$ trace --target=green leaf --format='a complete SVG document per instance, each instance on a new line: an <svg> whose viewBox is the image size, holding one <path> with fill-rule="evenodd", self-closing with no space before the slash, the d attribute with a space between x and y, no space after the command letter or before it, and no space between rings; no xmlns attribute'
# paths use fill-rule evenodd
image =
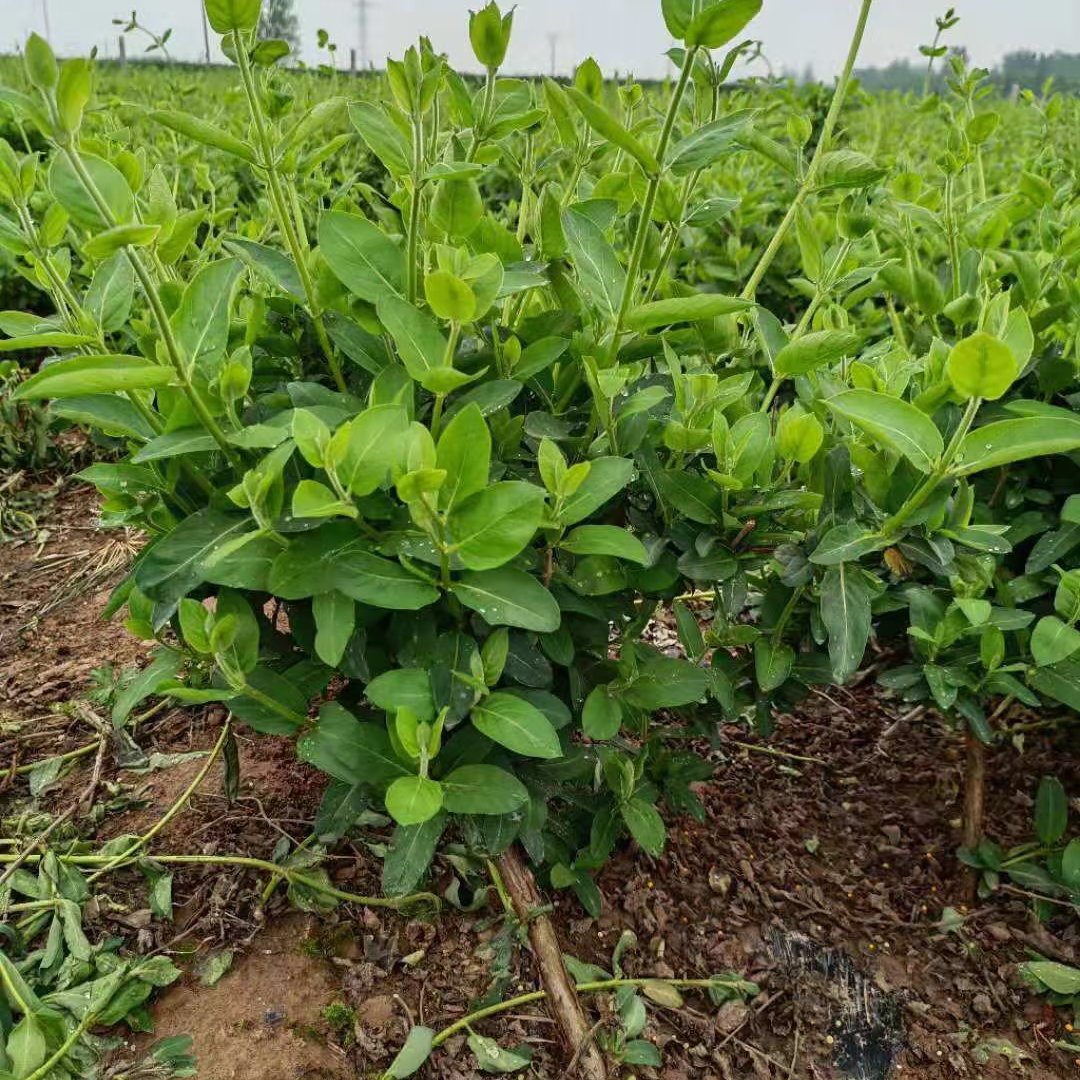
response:
<svg viewBox="0 0 1080 1080"><path fill-rule="evenodd" d="M117 354L81 356L44 365L37 373L19 385L12 397L16 400L38 400L161 387L169 385L174 379L172 368L156 364L142 357Z"/></svg>
<svg viewBox="0 0 1080 1080"><path fill-rule="evenodd" d="M527 701L509 694L496 692L483 699L473 707L470 715L473 725L489 739L517 753L531 757L553 759L561 757L563 752L556 730L542 712Z"/></svg>
<svg viewBox="0 0 1080 1080"><path fill-rule="evenodd" d="M6 1053L16 1080L30 1076L44 1063L48 1055L48 1047L43 1029L36 1016L31 1013L23 1016L7 1035Z"/></svg>
<svg viewBox="0 0 1080 1080"><path fill-rule="evenodd" d="M761 10L763 0L719 0L699 12L692 20L683 39L688 47L699 46L710 49L717 48L732 40Z"/></svg>
<svg viewBox="0 0 1080 1080"><path fill-rule="evenodd" d="M562 214L563 229L579 283L588 298L600 311L606 320L614 321L620 306L625 280L625 272L612 247L597 224L586 213L572 207Z"/></svg>
<svg viewBox="0 0 1080 1080"><path fill-rule="evenodd" d="M413 891L425 875L432 861L440 838L445 827L445 815L441 814L419 824L408 826L399 825L394 831L383 863L382 876L382 887L385 894L392 897L405 895Z"/></svg>
<svg viewBox="0 0 1080 1080"><path fill-rule="evenodd" d="M639 163L648 176L659 172L659 165L654 155L603 106L574 86L566 86L564 91L588 123L602 138L624 150Z"/></svg>
<svg viewBox="0 0 1080 1080"><path fill-rule="evenodd" d="M1065 884L1074 891L1080 888L1080 838L1073 838L1066 846L1062 854L1062 878Z"/></svg>
<svg viewBox="0 0 1080 1080"><path fill-rule="evenodd" d="M790 675L794 664L794 653L791 647L781 642L775 642L766 637L759 637L754 644L755 673L759 688L764 693L770 693L784 684Z"/></svg>
<svg viewBox="0 0 1080 1080"><path fill-rule="evenodd" d="M701 293L695 295L648 302L631 309L625 320L626 330L645 331L675 323L702 321L747 310L754 306L752 302L719 294Z"/></svg>
<svg viewBox="0 0 1080 1080"><path fill-rule="evenodd" d="M778 377L790 377L805 374L820 367L833 364L856 351L861 340L860 335L854 331L840 330L822 330L807 333L783 346L776 355L773 362L774 374Z"/></svg>
<svg viewBox="0 0 1080 1080"><path fill-rule="evenodd" d="M84 252L90 258L97 261L106 259L123 248L148 246L154 242L160 231L160 225L124 224L104 231L91 238L84 246Z"/></svg>
<svg viewBox="0 0 1080 1080"><path fill-rule="evenodd" d="M453 586L453 591L464 606L478 613L492 626L505 625L543 633L551 633L558 629L561 621L561 612L555 599L541 583L524 571L504 566L497 569L466 573Z"/></svg>
<svg viewBox="0 0 1080 1080"><path fill-rule="evenodd" d="M219 150L239 158L253 165L259 165L259 158L254 148L230 133L200 118L185 112L174 110L152 110L149 114L149 119L192 140Z"/></svg>
<svg viewBox="0 0 1080 1080"><path fill-rule="evenodd" d="M626 487L634 473L634 463L629 459L617 457L604 457L591 460L588 474L575 492L566 498L558 515L559 523L565 526L572 525L591 515Z"/></svg>
<svg viewBox="0 0 1080 1080"><path fill-rule="evenodd" d="M1013 383L1019 372L1017 360L1009 346L984 331L978 331L954 345L947 360L947 374L955 390L964 398L978 398L993 400L1000 398Z"/></svg>
<svg viewBox="0 0 1080 1080"><path fill-rule="evenodd" d="M291 258L274 248L240 237L235 237L225 242L225 247L240 258L266 282L302 302L307 299L298 269Z"/></svg>
<svg viewBox="0 0 1080 1080"><path fill-rule="evenodd" d="M70 333L61 331L43 331L36 333L14 337L0 339L0 353L42 348L72 348L92 342L93 338L87 335Z"/></svg>
<svg viewBox="0 0 1080 1080"><path fill-rule="evenodd" d="M940 432L928 416L911 404L889 395L867 390L846 390L831 398L823 399L826 406L870 436L878 445L900 454L923 473L929 473L944 451L944 444Z"/></svg>
<svg viewBox="0 0 1080 1080"><path fill-rule="evenodd" d="M334 590L316 595L312 601L312 611L316 628L314 647L316 655L330 667L337 668L355 628L355 602L350 598Z"/></svg>
<svg viewBox="0 0 1080 1080"><path fill-rule="evenodd" d="M194 453L214 451L218 443L201 427L185 427L164 433L151 439L130 458L133 463L141 463L158 460L162 460Z"/></svg>
<svg viewBox="0 0 1080 1080"><path fill-rule="evenodd" d="M662 854L666 839L666 827L655 806L639 797L632 797L620 806L620 813L633 838L647 854L657 858Z"/></svg>
<svg viewBox="0 0 1080 1080"><path fill-rule="evenodd" d="M666 165L676 176L684 176L712 165L723 154L736 147L738 138L747 128L754 115L754 110L742 110L730 114L696 129L673 146ZM752 306L748 301L746 307Z"/></svg>
<svg viewBox="0 0 1080 1080"><path fill-rule="evenodd" d="M464 501L451 512L448 522L456 553L466 568L477 570L493 569L510 561L531 541L540 525L545 499L544 489L522 481L502 481L481 490Z"/></svg>
<svg viewBox="0 0 1080 1080"><path fill-rule="evenodd" d="M871 628L871 603L873 595L864 573L855 566L842 563L826 571L820 586L820 614L828 635L828 644L833 676L836 682L842 684L858 669L863 657Z"/></svg>
<svg viewBox="0 0 1080 1080"><path fill-rule="evenodd" d="M360 101L349 104L349 116L354 126L370 150L386 167L393 176L400 177L409 172L411 151L406 135L393 121L393 117L383 105L367 101Z"/></svg>
<svg viewBox="0 0 1080 1080"><path fill-rule="evenodd" d="M378 787L387 785L397 778L408 775L408 771L393 751L388 734L382 725L371 723L362 723L340 705L332 702L321 706L317 722L297 740L297 753L299 758L337 779L350 784L368 784Z"/></svg>
<svg viewBox="0 0 1080 1080"><path fill-rule="evenodd" d="M324 484L311 480L302 480L294 491L292 503L292 516L297 519L341 516L358 517L358 512L354 506L338 498L337 494Z"/></svg>
<svg viewBox="0 0 1080 1080"><path fill-rule="evenodd" d="M225 34L235 30L244 31L251 31L256 28L261 10L261 0L204 0L206 14L211 27L219 34Z"/></svg>
<svg viewBox="0 0 1080 1080"><path fill-rule="evenodd" d="M439 492L439 506L447 511L487 487L489 477L492 442L490 432L479 407L473 402L454 415L444 428L437 445L437 466L446 472L446 478Z"/></svg>
<svg viewBox="0 0 1080 1080"><path fill-rule="evenodd" d="M346 424L339 427L330 441L324 454L328 468L332 468L340 484L353 494L362 497L371 494L386 483L393 467L399 463L400 448L408 430L408 418L403 408L396 404L382 404L368 408Z"/></svg>
<svg viewBox="0 0 1080 1080"><path fill-rule="evenodd" d="M135 583L142 592L163 604L177 601L206 579L204 565L221 546L250 529L251 523L249 518L206 508L187 518L145 552L135 568Z"/></svg>
<svg viewBox="0 0 1080 1080"><path fill-rule="evenodd" d="M103 331L113 332L121 329L129 316L134 297L134 271L126 254L117 253L97 267L84 299L84 307L94 318Z"/></svg>
<svg viewBox="0 0 1080 1080"><path fill-rule="evenodd" d="M387 811L399 825L418 825L435 817L442 807L443 801L443 794L441 786L438 782L424 777L408 776L395 780L386 791L385 800Z"/></svg>
<svg viewBox="0 0 1080 1080"><path fill-rule="evenodd" d="M833 566L850 561L854 561L871 552L882 549L888 545L880 536L853 522L847 522L833 527L826 532L810 556L810 561L818 565Z"/></svg>
<svg viewBox="0 0 1080 1080"><path fill-rule="evenodd" d="M425 279L425 294L428 304L435 315L441 319L461 324L471 322L476 314L477 308L476 297L469 285L459 277L447 271L439 269L428 274Z"/></svg>
<svg viewBox="0 0 1080 1080"><path fill-rule="evenodd" d="M493 1039L471 1032L468 1038L468 1044L476 1058L479 1069L483 1072L499 1074L518 1072L529 1067L532 1059L530 1050L528 1055L505 1050Z"/></svg>
<svg viewBox="0 0 1080 1080"><path fill-rule="evenodd" d="M395 1057L384 1075L393 1080L401 1080L412 1075L420 1069L430 1056L435 1033L432 1029L421 1026L413 1026L410 1030L405 1044Z"/></svg>
<svg viewBox="0 0 1080 1080"><path fill-rule="evenodd" d="M49 188L57 202L68 212L75 223L84 228L96 231L116 225L129 223L134 215L134 197L125 177L114 165L104 159L82 150L79 155L88 177L104 203L111 220L105 218L89 188L64 154L57 154L52 157L49 173Z"/></svg>
<svg viewBox="0 0 1080 1080"><path fill-rule="evenodd" d="M114 729L118 729L124 725L132 710L148 697L155 693L166 683L175 677L183 662L183 656L177 651L161 651L154 658L151 663L136 674L120 691L115 697L111 713L111 721Z"/></svg>
<svg viewBox="0 0 1080 1080"><path fill-rule="evenodd" d="M355 526L347 522L336 522L293 538L289 548L278 555L271 569L269 583L271 591L282 599L302 599L335 589L356 600L376 607L400 610L415 610L425 607L439 598L438 590L430 584L415 577L400 564L373 554Z"/></svg>
<svg viewBox="0 0 1080 1080"><path fill-rule="evenodd" d="M453 813L466 814L497 815L513 813L529 801L529 792L518 779L505 770L493 765L476 764L460 766L442 779L442 783L445 809Z"/></svg>
<svg viewBox="0 0 1080 1080"><path fill-rule="evenodd" d="M373 303L387 296L398 297L403 290L404 262L401 250L388 235L372 222L359 216L338 211L327 211L320 216L318 225L319 249L334 275L356 296Z"/></svg>
<svg viewBox="0 0 1080 1080"><path fill-rule="evenodd" d="M372 703L390 713L396 713L398 709L407 708L421 722L431 722L435 717L436 708L429 674L426 670L418 668L399 668L382 673L369 682L365 690L366 695Z"/></svg>
<svg viewBox="0 0 1080 1080"><path fill-rule="evenodd" d="M613 738L621 728L623 713L617 698L612 697L606 684L594 687L585 700L582 711L582 725L584 733L591 739L598 741L605 741Z"/></svg>
<svg viewBox="0 0 1080 1080"><path fill-rule="evenodd" d="M1035 663L1041 667L1053 665L1073 655L1080 647L1080 631L1054 615L1041 617L1032 632L1030 643L1030 650Z"/></svg>
<svg viewBox="0 0 1080 1080"><path fill-rule="evenodd" d="M627 530L615 526L595 525L584 525L572 530L558 545L565 550L578 555L607 555L644 565L649 561L648 553L640 540Z"/></svg>
<svg viewBox="0 0 1080 1080"><path fill-rule="evenodd" d="M202 268L188 284L172 322L177 343L189 365L208 380L217 375L227 347L233 291L242 269L242 263L236 259L226 259L213 262Z"/></svg>
<svg viewBox="0 0 1080 1080"><path fill-rule="evenodd" d="M1038 788L1035 805L1035 831L1040 841L1045 845L1049 846L1057 843L1064 834L1067 827L1068 803L1064 789L1060 781L1053 777L1043 777Z"/></svg>
<svg viewBox="0 0 1080 1080"><path fill-rule="evenodd" d="M672 37L680 40L684 37L694 13L694 5L693 0L662 0L662 12L666 26Z"/></svg>
<svg viewBox="0 0 1080 1080"><path fill-rule="evenodd" d="M677 708L703 700L708 690L709 682L707 672L696 664L673 657L653 654L647 654L639 660L636 677L623 691L622 698L629 706L650 711L666 708Z"/></svg>
<svg viewBox="0 0 1080 1080"><path fill-rule="evenodd" d="M144 440L153 437L153 430L133 403L125 398L108 394L94 395L80 395L53 402L49 410L52 415L60 417L98 429L107 434L115 436L128 436Z"/></svg>
<svg viewBox="0 0 1080 1080"><path fill-rule="evenodd" d="M720 522L723 511L723 496L719 487L702 477L690 472L666 470L656 474L657 484L662 498L689 520L708 525Z"/></svg>
<svg viewBox="0 0 1080 1080"><path fill-rule="evenodd" d="M1019 966L1021 973L1029 975L1054 993L1070 996L1080 995L1080 968L1053 961L1028 961Z"/></svg>
<svg viewBox="0 0 1080 1080"><path fill-rule="evenodd" d="M1080 416L1075 421L1064 418L1027 416L1019 418L992 422L970 432L964 439L951 471L953 475L963 476L1017 461L1080 450Z"/></svg>
<svg viewBox="0 0 1080 1080"><path fill-rule="evenodd" d="M403 362L411 378L423 385L426 378L437 369L453 370L447 362L447 342L434 319L403 298L393 295L384 295L377 301L377 312L380 320L393 339Z"/></svg>

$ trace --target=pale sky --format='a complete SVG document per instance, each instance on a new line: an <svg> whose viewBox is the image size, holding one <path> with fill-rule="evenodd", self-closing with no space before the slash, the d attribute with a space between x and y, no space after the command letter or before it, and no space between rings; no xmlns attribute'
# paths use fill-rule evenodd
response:
<svg viewBox="0 0 1080 1080"><path fill-rule="evenodd" d="M593 55L606 73L631 71L643 77L663 75L670 68L662 53L672 44L660 18L660 0L519 0L506 70L515 73L550 71L553 34L556 70L565 74L584 56ZM1080 52L1080 0L954 0L962 22L945 37L948 44L965 44L974 63L992 67L1004 53L1021 48ZM859 5L857 0L765 0L763 12L749 27L746 35L761 38L775 69L800 73L810 64L819 78L831 76L841 68ZM0 0L0 51L11 51L32 29L44 33L47 6L52 43L61 55L83 54L96 44L103 55L117 55L116 29L110 19L127 15L133 0ZM368 53L379 65L387 54L399 56L420 31L461 70L476 69L467 37L467 11L484 0L367 0ZM859 65L881 65L901 56L920 62L916 48L933 37L935 16L948 7L948 0L875 0ZM300 21L304 60L317 62L316 31L324 27L338 46L338 65L348 65L349 48L359 46L358 0L294 0ZM159 32L172 27L171 53L178 59L199 60L203 52L201 0L137 0L139 19ZM144 45L128 41L129 56L139 53Z"/></svg>

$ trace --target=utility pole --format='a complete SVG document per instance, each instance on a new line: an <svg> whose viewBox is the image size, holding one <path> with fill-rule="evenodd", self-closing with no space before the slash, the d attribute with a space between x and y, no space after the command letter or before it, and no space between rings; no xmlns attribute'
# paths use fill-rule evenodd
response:
<svg viewBox="0 0 1080 1080"><path fill-rule="evenodd" d="M370 60L368 54L368 10L376 5L371 0L356 0L358 25L358 41L359 65L362 71L370 66Z"/></svg>
<svg viewBox="0 0 1080 1080"><path fill-rule="evenodd" d="M550 73L553 78L556 74L556 48L558 37L558 33L549 33L547 36L549 45L550 57Z"/></svg>
<svg viewBox="0 0 1080 1080"><path fill-rule="evenodd" d="M211 62L210 41L208 22L204 3L200 0L199 5L201 13L204 38L204 43L205 61L208 66Z"/></svg>
<svg viewBox="0 0 1080 1080"><path fill-rule="evenodd" d="M44 23L45 35L46 40L51 43L51 29L48 5L48 0L42 0L42 10Z"/></svg>

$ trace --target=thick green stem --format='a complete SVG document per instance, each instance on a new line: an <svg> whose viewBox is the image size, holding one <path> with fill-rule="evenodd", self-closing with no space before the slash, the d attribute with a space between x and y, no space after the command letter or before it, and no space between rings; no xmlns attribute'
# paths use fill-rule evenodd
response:
<svg viewBox="0 0 1080 1080"><path fill-rule="evenodd" d="M981 402L981 398L972 398L968 402L960 422L944 452L940 461L927 477L912 493L897 511L882 526L881 535L887 538L894 536L917 510L921 508L933 494L946 476L964 438L970 429Z"/></svg>
<svg viewBox="0 0 1080 1080"><path fill-rule="evenodd" d="M797 215L798 210L813 188L831 142L851 80L853 69L863 37L873 0L863 0L843 71L837 84L830 107L825 119L817 146L808 168L789 208L754 270L741 295L745 299L753 299L760 284L779 251Z"/></svg>

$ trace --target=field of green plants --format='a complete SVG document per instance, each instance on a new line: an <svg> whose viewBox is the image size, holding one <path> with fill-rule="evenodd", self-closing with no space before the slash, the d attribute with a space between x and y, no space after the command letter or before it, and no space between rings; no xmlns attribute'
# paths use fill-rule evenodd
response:
<svg viewBox="0 0 1080 1080"><path fill-rule="evenodd" d="M85 429L92 461L78 475L100 491L100 526L142 538L105 611L150 646L147 664L110 699L106 719L120 733L152 702L217 707L222 721L201 770L157 824L102 844L18 836L0 842L0 1078L97 1077L98 1029L138 1015L151 991L180 974L171 961L88 940L79 914L108 875L140 868L155 916L169 915L172 869L185 860L227 866L229 855L169 855L154 840L220 761L227 791L239 790L237 732L290 737L299 758L329 776L317 826L301 848L245 863L309 912L344 902L437 920L447 900L433 883L443 858L468 862L537 962L536 988L508 986L441 1031L416 1020L384 1076L440 1075L440 1047L462 1030L481 1071L530 1074L529 1055L471 1027L547 996L569 1071L660 1076L661 1052L643 1035L648 1007L679 1008L685 991L720 1006L758 990L737 970L638 978L565 960L542 893L599 920L606 900L597 878L617 852L657 861L684 818L706 819L698 788L713 774L721 724L769 752L776 718L870 675L900 708L936 717L941 754L961 746L964 780L950 904L990 908L1010 896L1074 941L1080 893L1080 839L1070 839L1068 747L1027 799L1027 837L1007 843L985 833L987 768L1075 722L1080 683L1080 102L1051 92L1003 98L961 60L936 59L947 75L941 94L869 96L851 78L872 0L854 4L847 64L832 87L729 81L762 0L662 0L677 75L664 85L613 84L586 58L569 81L500 77L514 15L490 2L469 21L480 77L459 75L426 37L374 76L289 71L285 43L256 39L260 0L204 0L231 67L210 71L56 58L40 36L0 69L0 283L12 309L0 312L0 463L5 470L46 464L50 426ZM380 895L359 896L334 883L323 856L372 815L385 817ZM1070 948L1030 953L1021 973L1031 992L1068 1013L1080 999ZM168 1044L147 1076L196 1075L183 1044ZM1080 1051L1065 1035L1050 1059L1063 1070ZM599 1025L586 1013L598 993L613 1003Z"/></svg>

